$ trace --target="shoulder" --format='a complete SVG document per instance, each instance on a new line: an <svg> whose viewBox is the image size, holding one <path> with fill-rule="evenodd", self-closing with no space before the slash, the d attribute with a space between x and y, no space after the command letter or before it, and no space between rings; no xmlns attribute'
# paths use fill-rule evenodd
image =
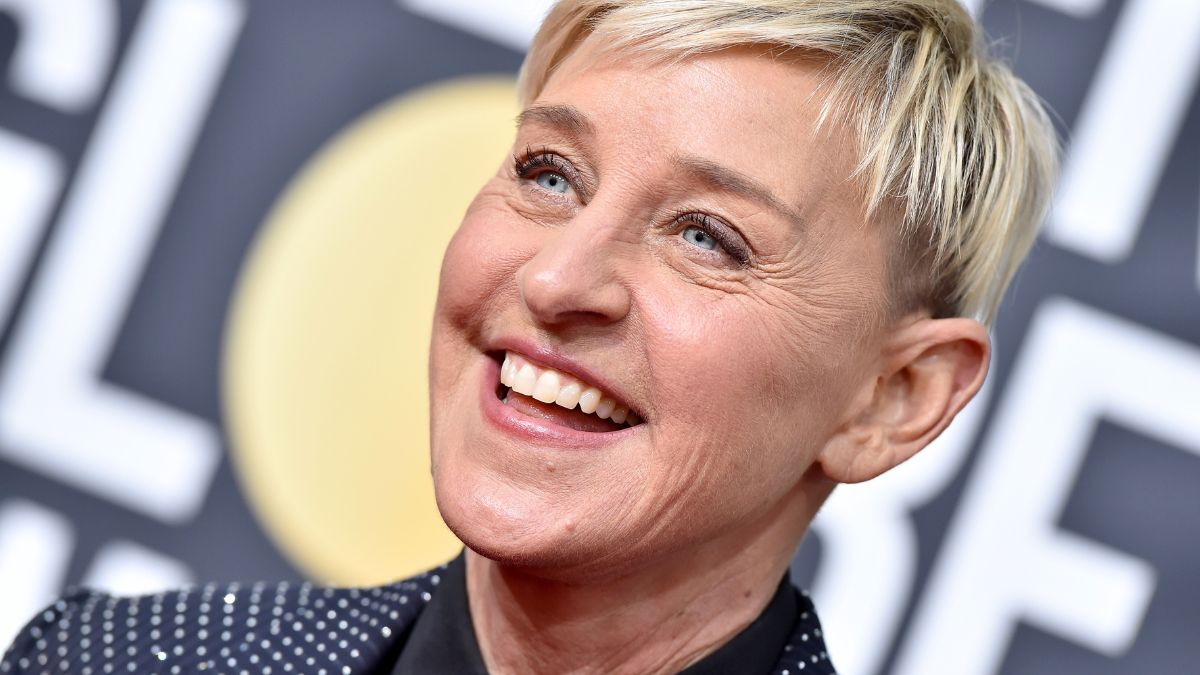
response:
<svg viewBox="0 0 1200 675"><path fill-rule="evenodd" d="M369 672L414 621L437 588L442 567L411 578L383 586L364 588L323 587L305 583L212 584L139 597L119 597L85 589L71 591L26 624L0 662L0 673L78 673L82 675L113 673L189 673L212 669L219 672L306 673L340 675Z"/></svg>

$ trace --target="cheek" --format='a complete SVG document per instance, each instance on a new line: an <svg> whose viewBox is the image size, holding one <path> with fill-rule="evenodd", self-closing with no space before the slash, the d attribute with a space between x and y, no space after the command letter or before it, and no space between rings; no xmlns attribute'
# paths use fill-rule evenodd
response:
<svg viewBox="0 0 1200 675"><path fill-rule="evenodd" d="M492 209L484 208L478 197L470 208L443 254L436 299L430 347L429 380L432 416L436 427L439 416L457 407L450 399L464 391L459 385L463 384L462 377L474 372L470 366L477 361L491 307L505 301L506 295L516 291L511 282L514 267L506 262L511 256L500 247L511 240L496 233L496 228L488 225L497 221Z"/></svg>
<svg viewBox="0 0 1200 675"><path fill-rule="evenodd" d="M480 264L493 259L488 253L495 254L495 246L504 242L503 237L488 237L478 218L468 214L451 240L444 254L440 276L436 311L440 319L456 325L460 325L491 300L504 286L504 278L500 265Z"/></svg>
<svg viewBox="0 0 1200 675"><path fill-rule="evenodd" d="M646 309L647 357L657 393L672 403L673 414L700 414L749 423L767 408L763 403L780 402L794 398L799 382L806 374L802 342L793 335L795 328L790 322L779 321L775 311L751 299L738 297L670 298L657 302Z"/></svg>
<svg viewBox="0 0 1200 675"><path fill-rule="evenodd" d="M522 229L514 226L512 213L498 196L494 196L485 191L469 207L460 226L447 247L442 261L435 314L435 342L442 337L436 332L448 328L468 333L470 337L476 336L489 308L508 306L520 299L515 281L517 270L530 255L535 243L522 238Z"/></svg>
<svg viewBox="0 0 1200 675"><path fill-rule="evenodd" d="M798 315L802 308L747 295L704 299L665 295L647 301L645 330L647 355L658 412L674 440L669 458L676 473L692 474L679 477L696 481L701 474L728 481L728 475L738 475L783 490L800 477L835 427L841 402L849 397L849 378L840 377L836 364L850 359L847 342L840 345L823 335L813 334Z"/></svg>

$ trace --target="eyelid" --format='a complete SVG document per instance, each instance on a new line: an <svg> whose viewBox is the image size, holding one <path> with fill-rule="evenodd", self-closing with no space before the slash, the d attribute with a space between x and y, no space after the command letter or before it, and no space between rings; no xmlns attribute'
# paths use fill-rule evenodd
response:
<svg viewBox="0 0 1200 675"><path fill-rule="evenodd" d="M700 227L717 241L725 252L737 262L740 267L748 267L753 258L753 249L737 229L727 223L722 219L702 212L683 210L677 210L672 221L675 225L689 223Z"/></svg>
<svg viewBox="0 0 1200 675"><path fill-rule="evenodd" d="M522 154L513 156L514 174L521 179L532 179L531 172L535 169L540 167L552 170L562 175L572 189L579 197L582 202L586 204L590 197L590 191L588 187L586 177L568 160L559 153L543 148L536 150L528 145L526 149Z"/></svg>

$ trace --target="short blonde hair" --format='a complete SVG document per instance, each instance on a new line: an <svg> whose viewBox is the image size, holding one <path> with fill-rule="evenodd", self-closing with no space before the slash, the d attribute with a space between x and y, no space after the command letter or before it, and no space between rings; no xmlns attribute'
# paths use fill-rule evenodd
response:
<svg viewBox="0 0 1200 675"><path fill-rule="evenodd" d="M872 217L885 205L899 213L899 263L891 263L889 306L902 312L925 306L936 316L972 316L990 324L1006 287L1035 239L1049 201L1057 163L1056 135L1039 98L1002 63L988 56L979 27L956 0L561 0L549 11L521 67L519 90L523 105L535 100L555 68L583 38L594 34L604 50L629 50L676 59L735 46L760 45L818 55L830 68L822 121L836 114L856 136L860 160L856 174L865 192L867 216Z"/></svg>

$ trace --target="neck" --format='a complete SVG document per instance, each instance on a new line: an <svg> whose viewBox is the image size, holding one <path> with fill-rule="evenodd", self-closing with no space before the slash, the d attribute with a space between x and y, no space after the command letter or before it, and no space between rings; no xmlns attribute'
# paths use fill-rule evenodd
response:
<svg viewBox="0 0 1200 675"><path fill-rule="evenodd" d="M671 555L601 582L552 580L521 569L507 567L467 550L467 582L471 616L484 661L490 673L676 673L717 649L752 622L772 599L800 538L824 496L814 500L810 494L786 500L756 522L702 546Z"/></svg>

